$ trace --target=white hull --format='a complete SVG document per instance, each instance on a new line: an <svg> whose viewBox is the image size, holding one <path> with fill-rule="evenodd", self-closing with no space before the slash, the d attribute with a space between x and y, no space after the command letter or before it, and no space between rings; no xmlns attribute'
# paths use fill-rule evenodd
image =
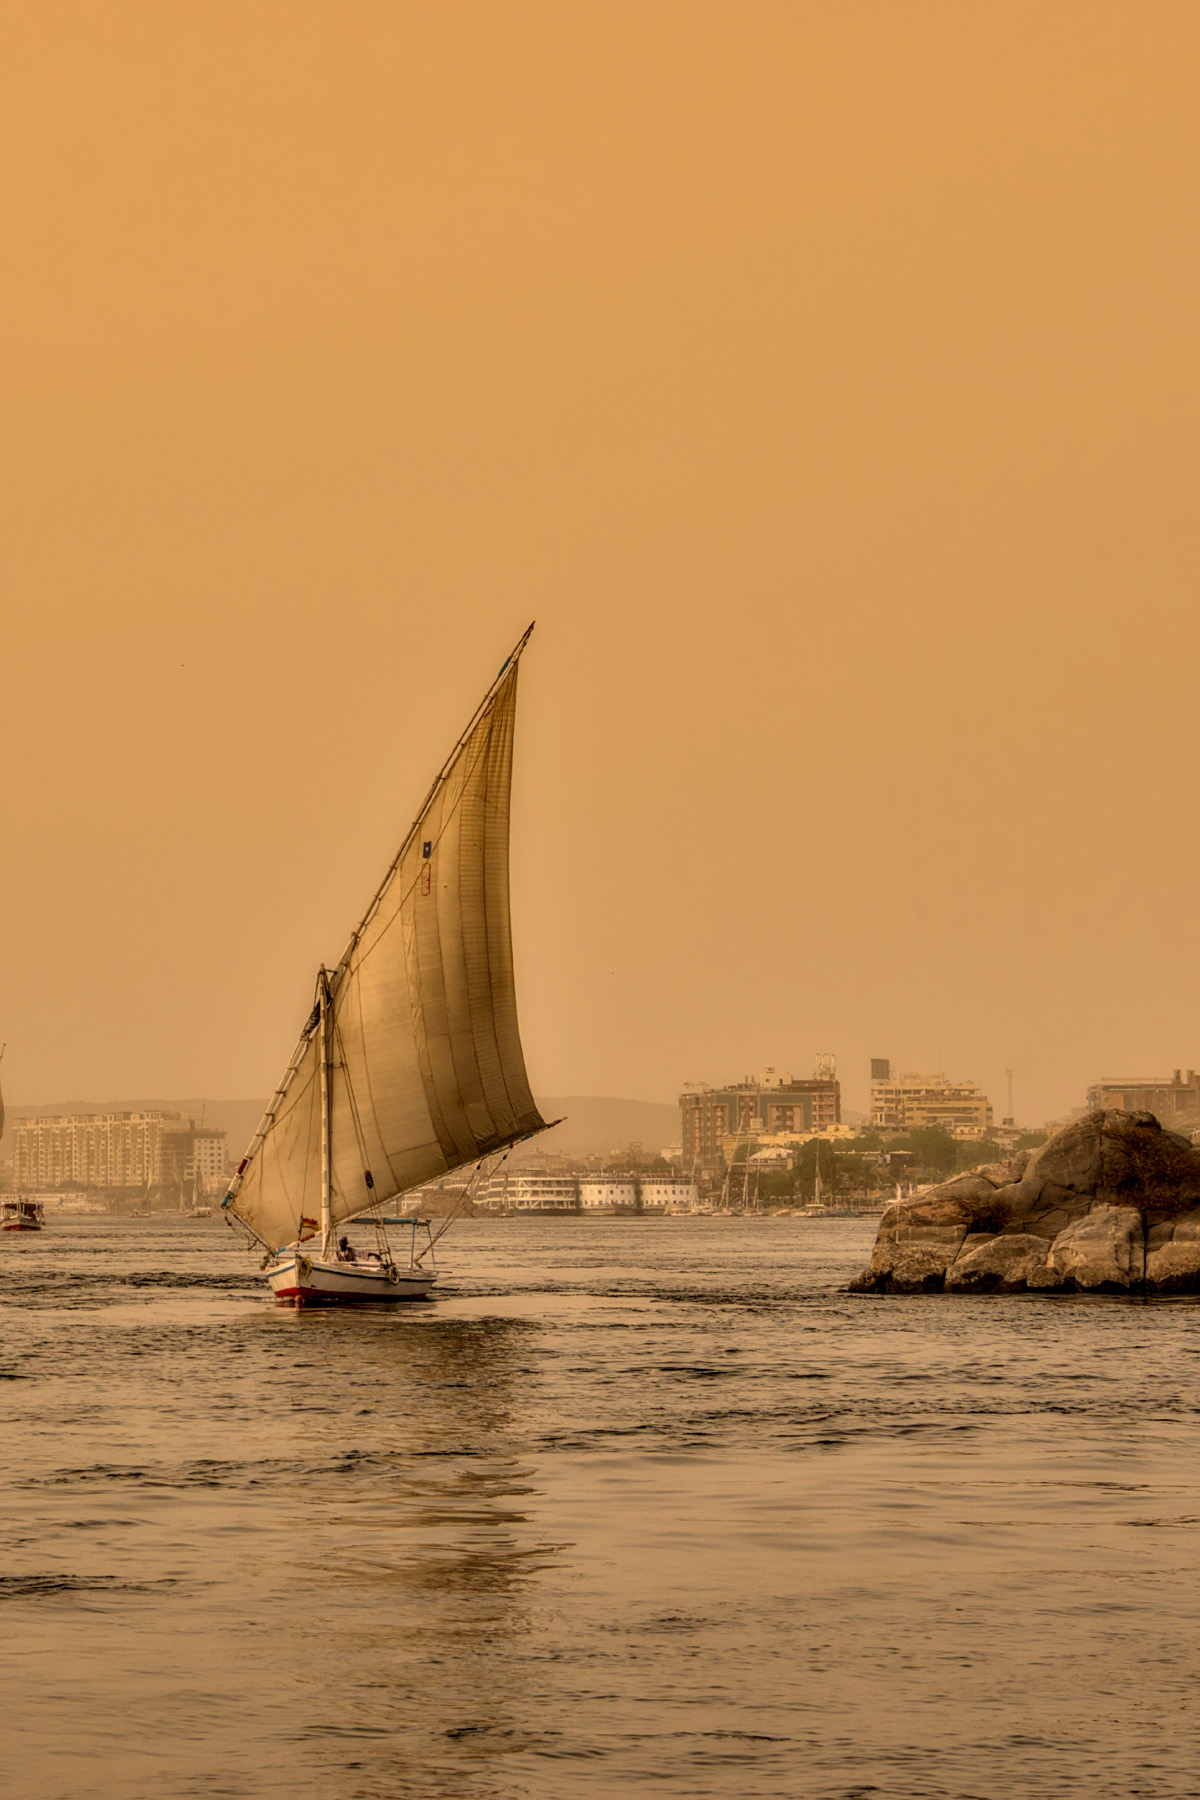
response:
<svg viewBox="0 0 1200 1800"><path fill-rule="evenodd" d="M299 1307L322 1304L389 1303L426 1299L436 1280L436 1273L418 1268L366 1263L351 1264L304 1255L288 1250L267 1266L266 1276L278 1302Z"/></svg>

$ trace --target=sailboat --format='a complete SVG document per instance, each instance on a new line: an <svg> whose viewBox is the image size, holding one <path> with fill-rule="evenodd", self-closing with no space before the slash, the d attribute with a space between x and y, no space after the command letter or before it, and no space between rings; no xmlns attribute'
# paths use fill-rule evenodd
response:
<svg viewBox="0 0 1200 1800"><path fill-rule="evenodd" d="M262 1269L278 1301L294 1305L426 1299L436 1282L432 1232L418 1251L415 1219L405 1255L393 1254L382 1218L385 1205L435 1177L494 1155L546 1128L529 1088L518 1029L509 911L509 809L518 666L533 625L516 645L448 757L336 967L318 971L314 1005L290 1062L222 1203L223 1215L263 1247ZM378 1248L367 1257L355 1252L337 1227L366 1214L374 1220Z"/></svg>

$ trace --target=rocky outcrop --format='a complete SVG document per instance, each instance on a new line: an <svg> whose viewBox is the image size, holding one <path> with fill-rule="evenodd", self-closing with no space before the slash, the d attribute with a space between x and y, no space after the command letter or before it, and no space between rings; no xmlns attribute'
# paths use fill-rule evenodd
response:
<svg viewBox="0 0 1200 1800"><path fill-rule="evenodd" d="M1145 1276L1148 1289L1158 1293L1200 1292L1200 1212L1153 1224L1145 1235Z"/></svg>
<svg viewBox="0 0 1200 1800"><path fill-rule="evenodd" d="M889 1208L883 1216L869 1266L850 1284L853 1291L880 1293L946 1292L959 1294L1041 1292L1200 1294L1200 1152L1188 1139L1163 1129L1151 1113L1094 1112L1068 1126L1035 1152L977 1170Z"/></svg>
<svg viewBox="0 0 1200 1800"><path fill-rule="evenodd" d="M944 1272L946 1291L975 1292L1019 1292L1025 1289L1031 1276L1046 1264L1047 1244L1045 1238L1029 1233L996 1234L974 1233L964 1240L960 1253Z"/></svg>

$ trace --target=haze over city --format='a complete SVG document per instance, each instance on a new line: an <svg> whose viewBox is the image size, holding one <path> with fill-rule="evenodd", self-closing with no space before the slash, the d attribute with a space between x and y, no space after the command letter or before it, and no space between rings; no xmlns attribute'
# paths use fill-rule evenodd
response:
<svg viewBox="0 0 1200 1800"><path fill-rule="evenodd" d="M0 296L7 460L0 490L6 617L2 1022L6 1090L15 1102L269 1093L311 1002L315 966L334 959L457 730L530 617L516 751L513 910L525 1053L536 1092L672 1101L682 1083L836 1056L848 1106L865 1107L869 1057L974 1078L1031 1124L1080 1105L1089 1080L1195 1064L1200 979L1189 951L1199 852L1184 809L1198 732L1191 692L1197 637L1194 9L1126 6L386 7L217 4L200 9L118 6L19 9L4 22L7 254L23 278Z"/></svg>

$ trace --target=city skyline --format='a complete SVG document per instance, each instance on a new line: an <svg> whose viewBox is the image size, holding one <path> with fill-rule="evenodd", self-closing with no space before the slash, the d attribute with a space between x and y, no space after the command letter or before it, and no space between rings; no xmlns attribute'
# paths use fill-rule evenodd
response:
<svg viewBox="0 0 1200 1800"><path fill-rule="evenodd" d="M820 1130L841 1118L860 1130L904 1131L909 1125L888 1114L886 1120L875 1113L879 1082L919 1084L911 1097L921 1105L920 1083L947 1083L953 1102L982 1107L975 1124L1007 1124L1007 1075L996 1094L961 1071L911 1068L897 1059L869 1058L865 1069L844 1073L831 1053L819 1053L807 1074L802 1065L728 1074L724 1081L692 1078L678 1084L673 1097L650 1100L635 1096L537 1095L543 1114L559 1121L543 1141L550 1147L582 1128L588 1154L600 1147L604 1117L620 1117L622 1125L609 1131L603 1147L616 1151L649 1131L651 1138L677 1136L678 1109L689 1097L732 1102L738 1093L757 1092L777 1109L787 1103L791 1088L813 1092L825 1088L838 1096L829 1115L807 1116L774 1119L772 1129ZM231 1153L248 1143L267 1104L268 1096L68 1100L14 1101L5 1094L7 1125L0 1143L0 1161L12 1158L12 1131L40 1116L128 1117L145 1114L184 1119L201 1128L205 1119L227 1136ZM1063 1117L1105 1105L1126 1110L1156 1110L1167 1125L1182 1121L1189 1131L1200 1116L1200 1076L1188 1069L1127 1071L1123 1076L1092 1075L1058 1118L1039 1118L1015 1108L1016 1125L1034 1131L1061 1123ZM641 1122L662 1114L672 1115L671 1127Z"/></svg>

